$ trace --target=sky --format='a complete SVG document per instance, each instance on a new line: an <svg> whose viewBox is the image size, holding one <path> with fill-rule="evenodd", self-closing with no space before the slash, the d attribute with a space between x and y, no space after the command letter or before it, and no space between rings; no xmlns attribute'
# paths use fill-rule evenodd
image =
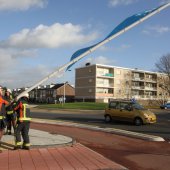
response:
<svg viewBox="0 0 170 170"><path fill-rule="evenodd" d="M102 40L119 24L128 17L137 13L152 9L170 1L168 0L81 0L0 0L0 75L0 85L10 88L14 88L27 87L33 85L46 76L64 64L68 63L73 53L79 49L95 44ZM58 77L54 77L43 84L60 83L68 81L71 85L75 85L75 68L84 66L88 62L95 64L102 64L130 68L136 68L149 71L155 71L155 63L159 61L160 57L170 53L170 7L157 14L111 41L85 57L74 65L70 71L64 73Z"/></svg>

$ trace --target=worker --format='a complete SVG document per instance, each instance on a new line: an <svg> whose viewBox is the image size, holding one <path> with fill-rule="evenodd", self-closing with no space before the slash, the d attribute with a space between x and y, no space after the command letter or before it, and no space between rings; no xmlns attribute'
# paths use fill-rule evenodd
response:
<svg viewBox="0 0 170 170"><path fill-rule="evenodd" d="M24 149L29 150L30 148L29 132L30 124L30 119L31 121L30 114L30 110L27 103L28 103L28 98L29 96L27 92L24 96L19 99L14 107L14 111L16 111L17 117L16 127L15 134L15 145L14 149ZM21 140L21 135L22 135L23 140L23 144Z"/></svg>
<svg viewBox="0 0 170 170"><path fill-rule="evenodd" d="M11 135L11 129L13 125L14 134L15 133L16 119L15 113L13 109L12 105L10 105L6 107L6 116L7 126L7 130L6 134ZM9 102L13 102L12 92L11 89L6 89L5 95L5 99Z"/></svg>
<svg viewBox="0 0 170 170"><path fill-rule="evenodd" d="M0 86L0 142L4 132L4 130L6 126L5 119L6 109L5 111L5 106L9 105L9 102L3 99L3 88L4 87Z"/></svg>

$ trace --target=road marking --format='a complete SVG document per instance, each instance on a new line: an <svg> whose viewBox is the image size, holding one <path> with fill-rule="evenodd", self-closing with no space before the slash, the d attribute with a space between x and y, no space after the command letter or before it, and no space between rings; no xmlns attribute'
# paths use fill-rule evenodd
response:
<svg viewBox="0 0 170 170"><path fill-rule="evenodd" d="M72 126L76 127L89 129L92 130L97 130L110 133L114 133L115 134L127 136L141 139L145 140L154 141L165 141L162 137L156 136L145 134L134 132L118 129L112 128L103 128L96 126L93 125L89 125L78 123L67 122L67 123L63 121L63 122L52 121L48 122L46 119L46 121L39 119L34 119L34 122L48 123L62 125L68 126Z"/></svg>

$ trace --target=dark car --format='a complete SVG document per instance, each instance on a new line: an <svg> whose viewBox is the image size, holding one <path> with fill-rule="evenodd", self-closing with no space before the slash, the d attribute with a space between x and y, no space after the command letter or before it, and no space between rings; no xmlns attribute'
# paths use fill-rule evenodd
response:
<svg viewBox="0 0 170 170"><path fill-rule="evenodd" d="M159 107L162 109L170 109L170 103L167 103L162 105Z"/></svg>

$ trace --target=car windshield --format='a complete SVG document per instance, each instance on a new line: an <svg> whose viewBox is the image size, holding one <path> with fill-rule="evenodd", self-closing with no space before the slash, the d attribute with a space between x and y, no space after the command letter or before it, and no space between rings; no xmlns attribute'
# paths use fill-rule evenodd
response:
<svg viewBox="0 0 170 170"><path fill-rule="evenodd" d="M131 105L134 106L132 107L138 110L146 110L146 108L145 108L141 105L139 103L135 103Z"/></svg>

